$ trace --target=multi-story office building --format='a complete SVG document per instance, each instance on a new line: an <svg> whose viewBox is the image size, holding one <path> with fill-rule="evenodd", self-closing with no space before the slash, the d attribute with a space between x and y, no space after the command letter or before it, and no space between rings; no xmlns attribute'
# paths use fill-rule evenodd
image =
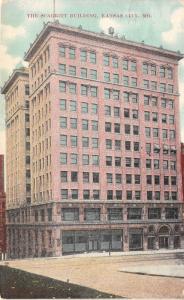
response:
<svg viewBox="0 0 184 300"><path fill-rule="evenodd" d="M10 248L12 253L16 253L16 256L19 256L21 245L19 240L22 236L22 228L21 224L24 217L28 212L28 210L24 208L31 203L31 193L30 170L30 143L29 112L29 93L28 70L22 66L18 69L15 69L2 89L2 93L5 94L6 114L6 197L6 208L8 219L10 214L12 214L12 221L20 226L12 226L11 229L7 226L7 236L8 252ZM21 211L21 221L20 218L20 209ZM22 239L22 245L25 243Z"/></svg>
<svg viewBox="0 0 184 300"><path fill-rule="evenodd" d="M25 55L25 60L29 62L30 113L31 175L31 204L29 200L23 209L27 212L23 219L21 210L15 219L13 210L8 210L9 246L9 257L59 255L76 252L116 250L122 251L167 248L179 248L183 242L181 168L178 79L178 61L184 57L179 53L126 40L109 34L97 33L62 25L56 22L46 24ZM19 244L23 234L24 246L18 253L12 241ZM24 222L21 235L16 229ZM10 87L10 81L4 85ZM4 94L9 89L4 88Z"/></svg>
<svg viewBox="0 0 184 300"><path fill-rule="evenodd" d="M6 239L5 222L5 203L6 197L4 189L4 155L0 155L0 259L4 259L6 255Z"/></svg>

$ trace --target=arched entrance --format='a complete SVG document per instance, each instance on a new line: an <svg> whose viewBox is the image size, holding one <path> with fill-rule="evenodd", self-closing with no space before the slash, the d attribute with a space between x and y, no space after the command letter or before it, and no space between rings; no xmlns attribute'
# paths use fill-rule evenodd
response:
<svg viewBox="0 0 184 300"><path fill-rule="evenodd" d="M160 228L158 232L159 242L159 249L167 249L169 248L169 244L170 228L167 226L165 225L161 227Z"/></svg>

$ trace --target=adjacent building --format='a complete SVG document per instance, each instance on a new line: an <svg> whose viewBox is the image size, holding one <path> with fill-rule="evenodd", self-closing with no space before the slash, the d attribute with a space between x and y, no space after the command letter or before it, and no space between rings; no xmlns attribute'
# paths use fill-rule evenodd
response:
<svg viewBox="0 0 184 300"><path fill-rule="evenodd" d="M181 143L181 166L182 180L182 186L183 196L184 194L184 143Z"/></svg>
<svg viewBox="0 0 184 300"><path fill-rule="evenodd" d="M5 259L6 255L6 237L5 220L5 207L6 197L4 189L4 155L0 155L0 259Z"/></svg>
<svg viewBox="0 0 184 300"><path fill-rule="evenodd" d="M28 70L16 70L3 88L3 92L6 96L7 147L7 154L12 156L13 162L7 158L7 199L8 257L59 256L63 254L94 251L120 251L168 248L179 248L184 244L183 235L182 211L181 162L179 112L178 73L178 61L184 57L180 53L126 40L113 35L112 28L109 35L96 33L77 28L61 25L58 21L46 24L25 55L25 60L29 62ZM22 179L17 176L19 172L23 175ZM18 165L22 161L23 167Z"/></svg>

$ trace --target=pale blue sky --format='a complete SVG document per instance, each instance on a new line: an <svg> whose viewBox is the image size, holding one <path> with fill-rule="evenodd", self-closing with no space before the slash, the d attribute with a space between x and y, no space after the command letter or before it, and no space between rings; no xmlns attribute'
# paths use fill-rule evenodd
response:
<svg viewBox="0 0 184 300"><path fill-rule="evenodd" d="M184 0L90 0L55 0L56 4L56 13L63 14L67 14L67 16L59 19L61 23L74 26L82 25L84 29L100 32L102 30L106 31L108 27L112 25L115 29L115 32L121 35L125 34L127 39L138 41L143 41L147 44L158 46L163 45L164 48L172 50L179 50L184 54ZM43 27L43 22L52 21L52 18L37 18L31 19L27 17L27 13L52 13L53 5L53 0L0 0L1 4L1 22L2 26L0 50L1 63L0 70L0 85L2 86L17 64L24 57L24 52L28 50L29 46ZM182 141L184 141L184 112L184 60L182 60L179 69L179 76L181 99L180 97ZM4 101L1 95L0 102L0 153L5 151L4 142ZM102 18L102 14L121 14L125 15L129 13L136 14L139 16L130 18L125 16L122 18ZM82 18L71 18L70 14L85 13L96 14L96 17ZM142 18L143 13L151 14L151 18Z"/></svg>

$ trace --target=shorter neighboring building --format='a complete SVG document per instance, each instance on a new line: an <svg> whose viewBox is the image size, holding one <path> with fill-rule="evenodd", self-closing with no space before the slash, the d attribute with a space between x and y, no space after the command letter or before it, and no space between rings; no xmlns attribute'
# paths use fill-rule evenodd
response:
<svg viewBox="0 0 184 300"><path fill-rule="evenodd" d="M5 220L5 200L6 198L4 190L4 155L0 155L0 259L4 259L5 258L6 250L6 237Z"/></svg>
<svg viewBox="0 0 184 300"><path fill-rule="evenodd" d="M183 202L184 200L184 143L181 143L181 166L182 180L182 184L183 198Z"/></svg>

